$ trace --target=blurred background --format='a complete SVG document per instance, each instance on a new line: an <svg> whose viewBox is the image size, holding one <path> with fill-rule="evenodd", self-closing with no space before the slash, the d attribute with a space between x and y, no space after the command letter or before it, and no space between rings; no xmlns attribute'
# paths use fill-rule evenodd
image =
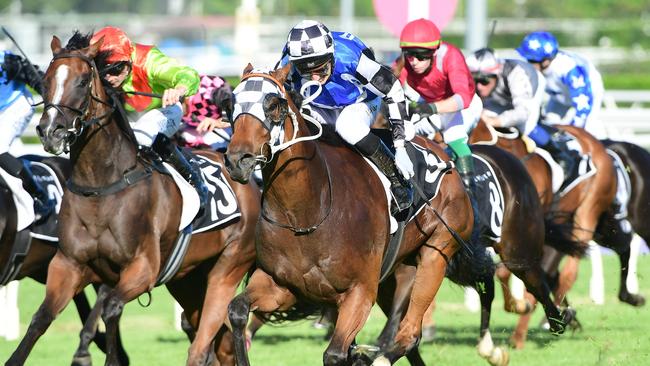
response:
<svg viewBox="0 0 650 366"><path fill-rule="evenodd" d="M51 57L49 45L54 34L66 42L74 30L90 32L109 24L123 28L135 42L158 45L164 52L192 66L202 73L217 74L235 80L249 61L257 66L273 66L278 59L290 28L303 18L313 18L321 21L331 29L354 33L373 49L381 62L390 63L398 54L399 29L409 20L427 16L440 26L444 39L462 48L465 54L486 45L495 48L500 57L514 56L514 49L526 33L537 30L546 30L554 33L560 42L560 47L576 51L592 60L603 74L606 89L603 116L615 137L627 138L648 147L650 140L650 114L650 2L646 0L425 0L100 0L0 0L0 24L7 27L33 62L45 67ZM13 46L2 34L0 40L6 48Z"/></svg>

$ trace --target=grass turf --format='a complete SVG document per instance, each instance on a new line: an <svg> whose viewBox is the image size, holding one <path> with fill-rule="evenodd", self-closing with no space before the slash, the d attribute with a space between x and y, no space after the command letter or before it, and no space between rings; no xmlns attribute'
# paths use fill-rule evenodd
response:
<svg viewBox="0 0 650 366"><path fill-rule="evenodd" d="M588 285L590 266L587 260L582 261L579 279L569 298L578 311L578 316L584 327L582 331L566 334L557 339L536 327L542 315L540 307L534 314L526 348L520 351L510 350L511 365L649 365L650 359L650 313L647 308L636 309L617 301L619 263L615 256L605 256L606 302L604 306L594 306L588 296ZM189 344L184 334L173 329L173 304L165 289L157 289L152 293L153 301L150 307L144 308L134 302L127 305L121 323L122 335L133 365L175 365L184 364ZM463 305L463 289L445 281L438 295L438 307L434 316L438 327L435 341L421 345L421 352L427 364L488 365L475 353L478 334L479 314L468 312ZM324 331L312 328L309 320L276 327L263 327L258 333L253 343L250 355L252 365L317 365L322 363L322 354L328 344L323 339ZM78 342L78 333L81 327L73 305L69 305L35 346L26 365L68 365ZM31 280L25 280L20 285L21 332L25 331L32 315L42 301L45 287ZM501 293L498 289L493 308L491 331L496 345L506 345L517 318L503 312ZM359 343L371 343L383 326L385 318L376 307L358 338ZM641 256L639 263L639 280L642 293L648 294L650 271L650 256ZM0 339L0 361L6 360L19 342ZM93 344L92 352L95 365L104 363L104 355ZM407 360L400 360L396 365L408 365Z"/></svg>

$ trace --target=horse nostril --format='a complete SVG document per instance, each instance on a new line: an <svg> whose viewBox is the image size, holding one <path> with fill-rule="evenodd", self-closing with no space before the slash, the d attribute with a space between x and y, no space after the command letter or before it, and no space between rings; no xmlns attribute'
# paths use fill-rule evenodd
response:
<svg viewBox="0 0 650 366"><path fill-rule="evenodd" d="M44 134L42 130L41 126L36 126L36 131L39 138L42 139L44 138Z"/></svg>

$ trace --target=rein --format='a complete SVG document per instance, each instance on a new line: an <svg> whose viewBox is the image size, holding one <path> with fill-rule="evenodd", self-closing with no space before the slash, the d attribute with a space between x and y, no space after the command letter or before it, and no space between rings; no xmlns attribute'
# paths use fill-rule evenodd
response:
<svg viewBox="0 0 650 366"><path fill-rule="evenodd" d="M272 156L268 158L262 153L255 158L256 161L262 163L262 166L273 160L276 152L281 151L291 146L300 142L316 140L322 135L323 129L320 123L310 116L305 115L301 113L302 120L307 120L318 127L318 133L313 135L297 137L298 129L298 122L296 113L290 108L288 108L288 114L291 119L293 127L293 137L288 141L278 145L270 146ZM314 232L328 218L332 211L333 207L332 180L329 166L325 158L323 160L325 164L328 182L329 198L328 209L325 215L314 225L307 227L296 227L290 224L283 224L267 216L262 209L260 216L266 221L276 226L287 229L293 232L297 235L305 235ZM278 87L286 100L287 94L284 85L272 75L263 73L250 73L241 78L242 82L252 77L260 77L268 80ZM299 91L303 96L306 89L317 84L319 88L316 93L303 100L301 107L312 101L322 92L319 82L306 82ZM262 207L264 207L264 193L262 196Z"/></svg>
<svg viewBox="0 0 650 366"><path fill-rule="evenodd" d="M67 129L68 133L64 150L67 154L70 151L69 147L75 144L78 137L82 135L87 128L95 124L99 124L104 120L111 116L117 110L124 121L128 121L127 117L116 92L110 89L105 91L110 98L111 102L107 102L99 98L94 92L93 88L96 78L100 79L94 59L81 54L75 54L69 53L54 56L51 63L58 59L73 58L78 58L87 63L90 67L93 78L89 84L87 100L81 108L77 108L67 105L58 103L56 104L43 101L45 114L48 108L53 108L60 112L71 127ZM105 186L99 187L92 187L79 185L73 182L71 177L66 183L68 190L73 193L87 197L96 197L110 195L116 193L149 177L152 175L152 170L149 166L142 169L136 169L137 165L136 159L136 165L125 171L120 179ZM106 106L110 107L108 111L100 116L88 118L90 104L93 100ZM130 140L137 145L133 132L119 123L118 126L127 137ZM70 121L64 112L62 108L68 109L74 112L78 115L74 120ZM79 119L79 129L75 125L75 121Z"/></svg>
<svg viewBox="0 0 650 366"><path fill-rule="evenodd" d="M94 81L94 77L99 77L96 65L93 59L81 54L70 54L59 54L53 57L51 63L58 59L73 58L78 58L86 62L90 67L93 78L89 85L88 92L88 96L84 105L80 108L71 107L71 106L59 103L55 104L43 100L44 109L43 113L47 112L48 108L53 108L60 113L71 127L67 129L66 145L63 152L69 153L69 147L75 143L78 137L82 135L86 128L99 123L103 120L112 115L116 108L114 104L108 103L96 96L93 91ZM93 100L104 105L109 107L108 111L102 115L97 117L88 118L90 103ZM67 109L78 115L71 121L64 112L63 108ZM79 122L79 128L75 127L77 119Z"/></svg>

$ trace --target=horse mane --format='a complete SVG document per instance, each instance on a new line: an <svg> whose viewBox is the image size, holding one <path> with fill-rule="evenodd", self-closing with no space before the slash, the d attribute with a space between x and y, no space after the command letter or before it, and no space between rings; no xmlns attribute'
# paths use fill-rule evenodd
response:
<svg viewBox="0 0 650 366"><path fill-rule="evenodd" d="M78 30L74 30L73 34L64 48L64 51L70 51L81 50L90 46L90 41L95 33L91 31L92 32L87 33L82 33ZM111 51L100 51L94 58L95 63L100 70L104 68L108 64L107 59L111 55ZM103 84L107 85L106 83Z"/></svg>
<svg viewBox="0 0 650 366"><path fill-rule="evenodd" d="M114 88L105 80L101 78L102 85L113 102L118 103L113 114L117 118L119 126L130 140L137 146L137 141L129 124L128 119L121 105L123 105L125 96L121 90ZM94 34L93 31L85 34L76 29L63 50L68 52L85 49L90 46L90 42ZM95 57L94 60L98 71L104 69L108 63L107 59L108 59L112 52L110 51L99 51Z"/></svg>

